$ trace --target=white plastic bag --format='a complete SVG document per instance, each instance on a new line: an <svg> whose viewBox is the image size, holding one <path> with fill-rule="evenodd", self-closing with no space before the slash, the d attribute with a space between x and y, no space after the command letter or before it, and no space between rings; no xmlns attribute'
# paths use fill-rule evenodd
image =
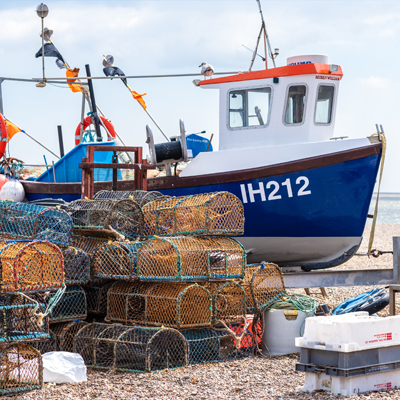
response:
<svg viewBox="0 0 400 400"><path fill-rule="evenodd" d="M43 359L43 382L54 383L68 383L85 382L87 381L86 370L87 370L82 357L80 354L65 352L49 352L42 355Z"/></svg>

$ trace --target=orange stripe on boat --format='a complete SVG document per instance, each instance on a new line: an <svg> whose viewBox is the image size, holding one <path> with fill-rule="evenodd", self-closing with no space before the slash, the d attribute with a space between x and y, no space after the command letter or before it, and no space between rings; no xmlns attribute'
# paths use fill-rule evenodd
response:
<svg viewBox="0 0 400 400"><path fill-rule="evenodd" d="M292 65L257 71L250 72L246 72L239 74L225 77L203 80L200 83L201 86L206 85L223 83L244 81L288 76L321 74L335 76L339 77L341 79L343 75L341 67L338 65L338 72L329 73L330 67L328 64L319 64L309 63L311 64Z"/></svg>

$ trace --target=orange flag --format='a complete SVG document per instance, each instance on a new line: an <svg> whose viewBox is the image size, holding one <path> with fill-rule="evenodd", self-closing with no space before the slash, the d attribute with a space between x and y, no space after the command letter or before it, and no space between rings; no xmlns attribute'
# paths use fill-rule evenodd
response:
<svg viewBox="0 0 400 400"><path fill-rule="evenodd" d="M78 68L71 69L67 68L66 73L67 78L72 77L77 77L79 73L80 69ZM72 92L82 92L80 85L76 84L68 84L68 85ZM67 79L68 82L76 82L76 79Z"/></svg>
<svg viewBox="0 0 400 400"><path fill-rule="evenodd" d="M7 142L9 142L14 135L19 132L22 132L22 130L16 126L16 125L11 122L7 120L6 121L7 128L8 132L7 137Z"/></svg>
<svg viewBox="0 0 400 400"><path fill-rule="evenodd" d="M133 98L139 102L142 106L145 111L147 108L147 107L144 100L143 100L142 96L146 95L146 93L144 94L138 94L136 91L132 90L131 91Z"/></svg>

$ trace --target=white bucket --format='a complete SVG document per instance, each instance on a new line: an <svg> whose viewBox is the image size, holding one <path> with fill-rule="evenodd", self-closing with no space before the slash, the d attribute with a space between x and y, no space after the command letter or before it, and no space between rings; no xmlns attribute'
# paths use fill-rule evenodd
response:
<svg viewBox="0 0 400 400"><path fill-rule="evenodd" d="M304 330L304 322L306 317L306 313L297 310L297 316L290 316L291 319L287 319L284 313L285 310L271 310L263 313L264 320L263 345L264 345L263 354L268 355L283 355L293 353L297 353L301 350L295 346L295 338L299 336L301 327L302 334Z"/></svg>

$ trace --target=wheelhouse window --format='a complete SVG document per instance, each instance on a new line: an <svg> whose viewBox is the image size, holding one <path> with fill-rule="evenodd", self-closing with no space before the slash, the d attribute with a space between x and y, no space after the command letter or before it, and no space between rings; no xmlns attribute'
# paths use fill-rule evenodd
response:
<svg viewBox="0 0 400 400"><path fill-rule="evenodd" d="M295 85L289 87L285 115L285 124L299 124L303 122L306 96L307 87L303 85Z"/></svg>
<svg viewBox="0 0 400 400"><path fill-rule="evenodd" d="M242 128L246 127L267 125L268 122L271 104L271 87L267 87L263 88L231 91L229 94L229 128Z"/></svg>
<svg viewBox="0 0 400 400"><path fill-rule="evenodd" d="M333 103L334 90L334 86L319 85L318 90L318 94L315 112L315 124L330 124L331 120Z"/></svg>

